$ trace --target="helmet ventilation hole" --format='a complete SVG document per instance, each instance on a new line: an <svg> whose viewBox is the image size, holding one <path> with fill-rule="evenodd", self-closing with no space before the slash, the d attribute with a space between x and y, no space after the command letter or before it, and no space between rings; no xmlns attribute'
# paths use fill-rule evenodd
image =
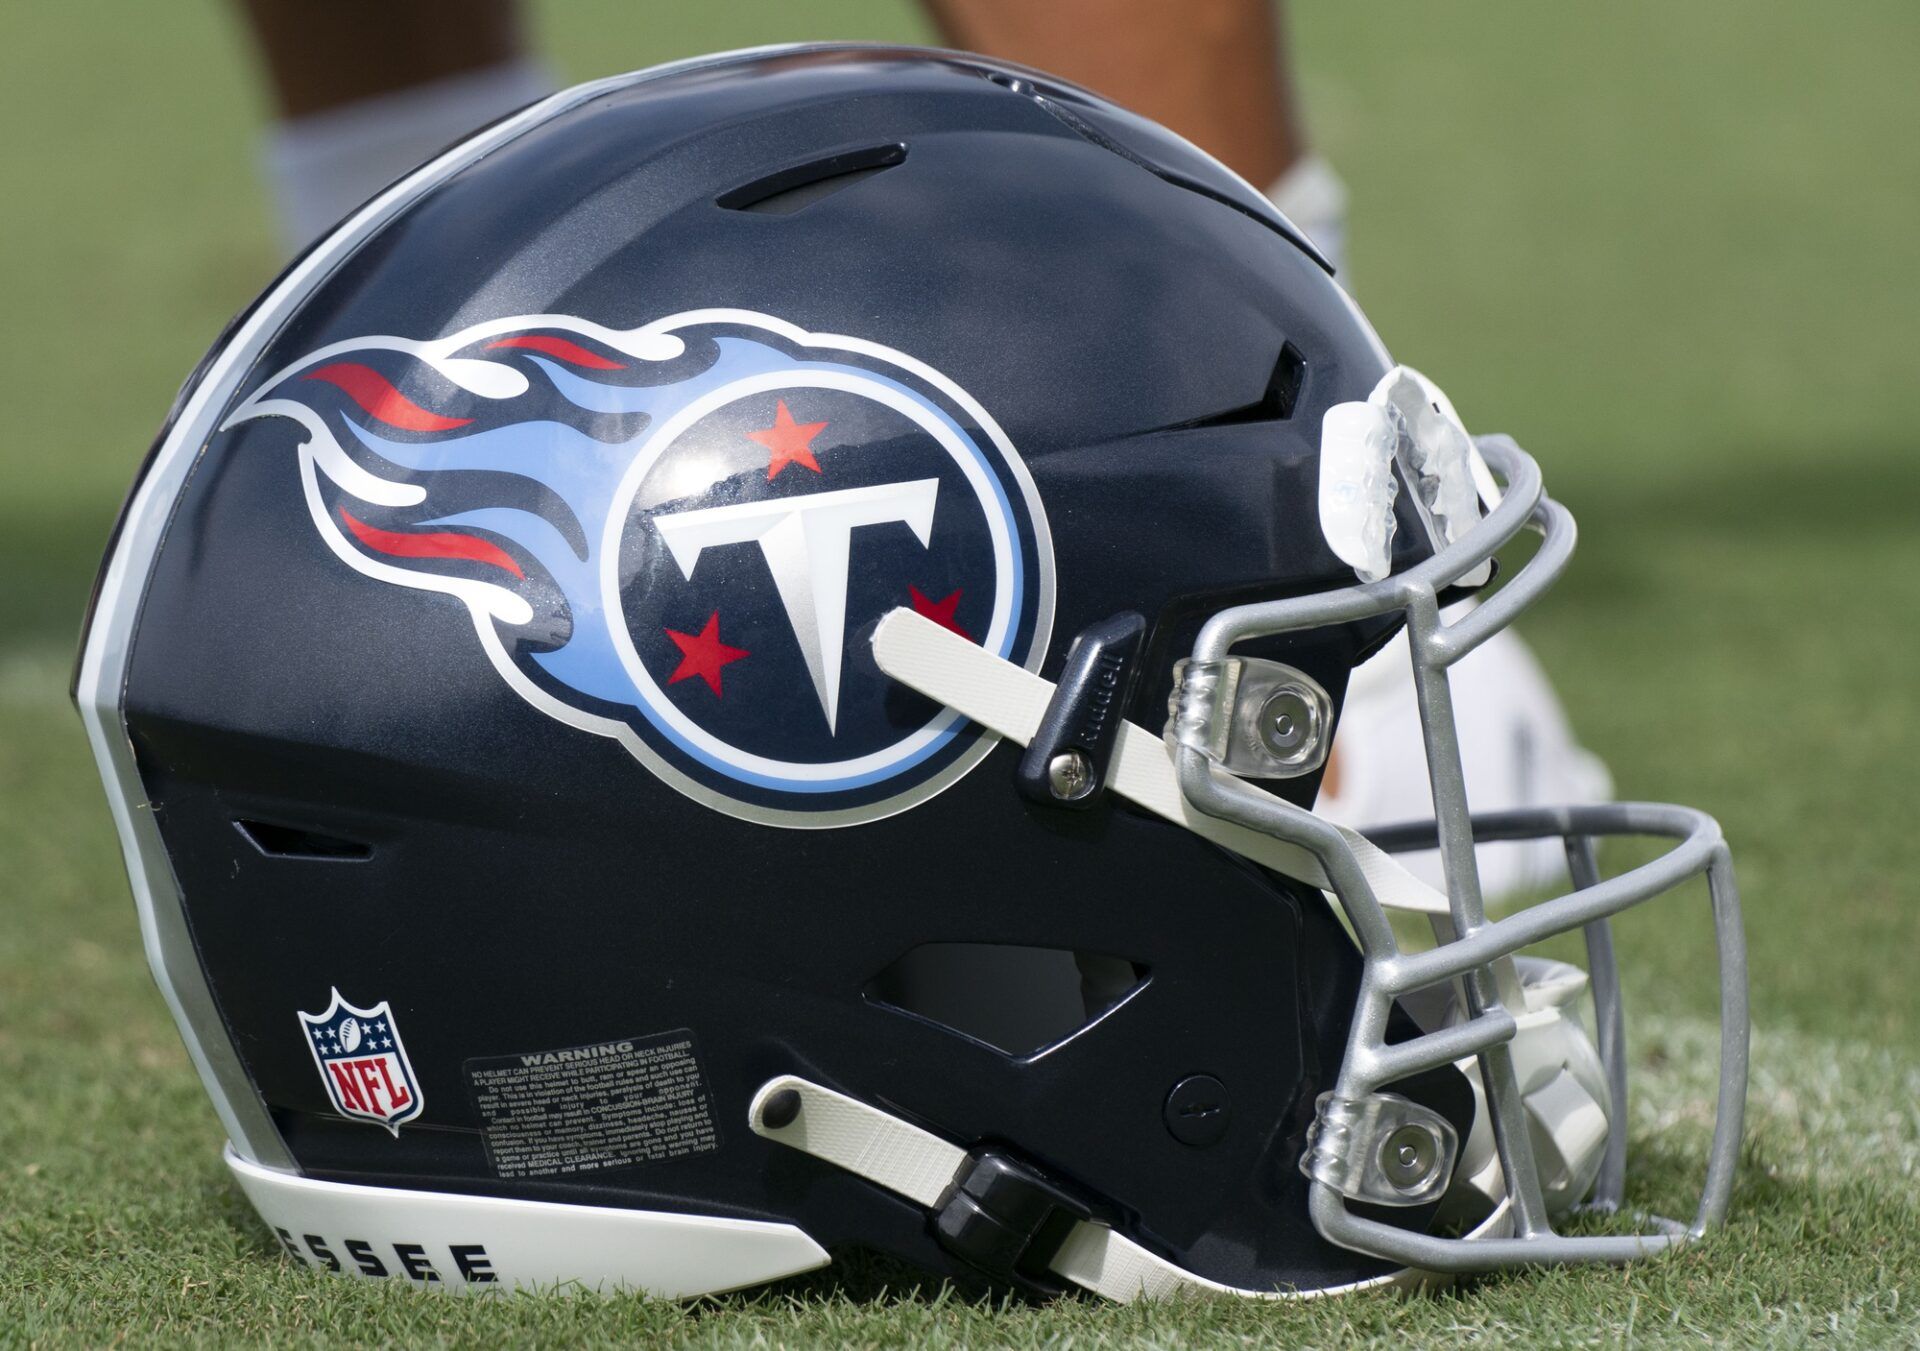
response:
<svg viewBox="0 0 1920 1351"><path fill-rule="evenodd" d="M1292 416L1304 382L1306 368L1305 357L1290 341L1283 346L1269 383L1265 403L1270 410L1270 420L1283 420Z"/></svg>
<svg viewBox="0 0 1920 1351"><path fill-rule="evenodd" d="M723 209L763 214L785 215L793 213L903 162L908 151L904 143L891 143L842 152L779 171L732 189L714 200Z"/></svg>
<svg viewBox="0 0 1920 1351"><path fill-rule="evenodd" d="M1254 401L1216 413L1154 430L1164 432L1289 420L1297 407L1306 376L1306 363L1303 354L1290 342L1284 342L1262 395Z"/></svg>
<svg viewBox="0 0 1920 1351"><path fill-rule="evenodd" d="M986 943L932 943L913 948L877 974L863 991L868 1000L936 1024L1009 1055L1026 1056L1063 1042L1091 1025L1134 994L1148 979L1146 966L1111 955L1063 949Z"/></svg>
<svg viewBox="0 0 1920 1351"><path fill-rule="evenodd" d="M262 855L273 858L336 861L362 861L372 857L372 846L365 842L302 828L252 819L235 819L233 823L237 831Z"/></svg>

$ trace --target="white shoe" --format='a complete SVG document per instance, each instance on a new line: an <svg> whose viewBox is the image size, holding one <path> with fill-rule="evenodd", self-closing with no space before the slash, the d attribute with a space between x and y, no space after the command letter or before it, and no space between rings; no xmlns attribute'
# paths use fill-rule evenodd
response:
<svg viewBox="0 0 1920 1351"><path fill-rule="evenodd" d="M1599 803L1612 798L1611 776L1598 758L1578 745L1554 691L1530 650L1511 630L1501 630L1451 669L1451 688L1469 803L1475 812L1548 805ZM1404 632L1352 674L1333 750L1336 762L1315 808L1322 816L1356 829L1432 818L1433 808L1407 642ZM1568 881L1563 847L1557 839L1483 844L1476 849L1483 894L1488 901L1562 887ZM1442 890L1445 883L1437 850L1399 855L1410 871Z"/></svg>

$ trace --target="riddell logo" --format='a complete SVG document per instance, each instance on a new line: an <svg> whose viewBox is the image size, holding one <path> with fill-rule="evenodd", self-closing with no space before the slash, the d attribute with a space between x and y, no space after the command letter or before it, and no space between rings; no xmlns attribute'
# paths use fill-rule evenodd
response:
<svg viewBox="0 0 1920 1351"><path fill-rule="evenodd" d="M1100 742L1120 688L1126 664L1126 656L1123 652L1110 650L1101 653L1096 664L1093 686L1075 736L1084 744L1093 745Z"/></svg>
<svg viewBox="0 0 1920 1351"><path fill-rule="evenodd" d="M400 1124L418 1117L423 1107L422 1097L391 1010L385 1001L363 1009L347 1003L335 988L327 1010L318 1014L298 1013L302 1030L335 1110L344 1117L381 1124L397 1137Z"/></svg>

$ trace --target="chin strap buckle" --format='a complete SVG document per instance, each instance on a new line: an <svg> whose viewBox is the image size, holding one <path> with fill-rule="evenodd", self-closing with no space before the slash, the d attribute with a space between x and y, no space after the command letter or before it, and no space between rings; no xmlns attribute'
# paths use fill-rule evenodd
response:
<svg viewBox="0 0 1920 1351"><path fill-rule="evenodd" d="M1016 770L1017 789L1031 802L1080 811L1094 805L1109 781L1110 767L1137 674L1147 621L1141 615L1127 611L1085 628L1074 640L1060 678Z"/></svg>
<svg viewBox="0 0 1920 1351"><path fill-rule="evenodd" d="M975 1267L1036 1293L1052 1293L1072 1285L1121 1303L1198 1291L1265 1300L1301 1299L1293 1289L1260 1290L1231 1287L1190 1272L1112 1227L1113 1216L1095 1217L1080 1198L1037 1169L984 1144L971 1152L888 1111L794 1075L780 1075L763 1084L748 1107L748 1123L755 1135L840 1168L927 1209L940 1245ZM1422 1272L1405 1270L1360 1281L1357 1286L1415 1286L1428 1280ZM1504 1203L1471 1237L1487 1237L1509 1221Z"/></svg>
<svg viewBox="0 0 1920 1351"><path fill-rule="evenodd" d="M1050 1269L1056 1255L1077 1225L1092 1218L1091 1208L1038 1171L1001 1151L983 1148L968 1154L933 1209L933 1230L942 1248L991 1276L1043 1294L1057 1294L1068 1285Z"/></svg>
<svg viewBox="0 0 1920 1351"><path fill-rule="evenodd" d="M887 676L1030 750L1056 702L1055 685L903 606L883 617L871 640L876 663ZM1332 887L1318 859L1303 846L1202 812L1187 800L1179 785L1175 761L1162 737L1122 717L1117 722L1111 756L1102 783L1109 791L1232 852L1319 889ZM1357 832L1336 824L1379 903L1386 908L1443 916L1450 913L1449 901ZM1275 718L1272 730L1283 732Z"/></svg>

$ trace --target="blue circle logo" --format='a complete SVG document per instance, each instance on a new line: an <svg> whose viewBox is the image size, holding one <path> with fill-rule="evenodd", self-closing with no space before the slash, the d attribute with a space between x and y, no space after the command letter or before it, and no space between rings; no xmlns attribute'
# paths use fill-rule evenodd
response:
<svg viewBox="0 0 1920 1351"><path fill-rule="evenodd" d="M330 346L271 378L234 417L293 416L310 431L299 460L313 520L337 555L370 578L459 597L474 613L486 654L517 694L565 724L618 739L660 778L714 809L776 826L834 826L878 818L921 802L961 776L990 749L990 738L953 712L888 679L873 662L868 638L886 612L908 606L1014 663L1037 669L1049 639L1053 591L1052 542L1027 468L987 412L953 382L906 355L858 339L810 334L764 314L706 310L623 331L556 315L514 317L425 344L387 338Z"/></svg>

